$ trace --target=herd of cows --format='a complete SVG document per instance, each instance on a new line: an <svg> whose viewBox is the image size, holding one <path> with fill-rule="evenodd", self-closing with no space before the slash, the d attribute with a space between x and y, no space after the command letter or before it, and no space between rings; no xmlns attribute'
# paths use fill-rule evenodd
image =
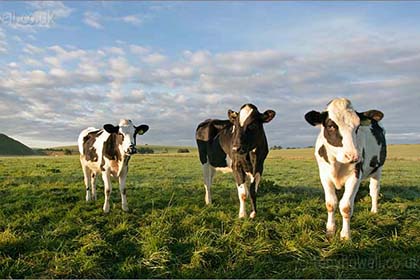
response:
<svg viewBox="0 0 420 280"><path fill-rule="evenodd" d="M337 98L328 103L326 110L321 112L311 111L304 116L309 125L321 127L315 146L315 156L318 164L320 177L325 195L325 204L328 212L327 235L333 235L336 229L334 214L338 204L343 221L340 235L342 239L350 239L350 221L354 208L355 197L362 179L370 178L370 194L372 201L371 212L376 213L382 167L386 157L385 131L379 122L383 117L383 113L376 110L361 112L355 111L350 101L344 98ZM238 112L228 110L228 120L209 119L199 124L196 130L196 139L204 176L205 196L206 205L211 203L211 186L216 171L232 172L236 183L240 203L239 218L247 216L245 204L247 197L250 196L251 206L250 218L255 218L257 211L257 191L263 173L264 163L269 151L268 145L263 126L275 117L275 111L267 110L262 114L254 104L244 104ZM109 212L110 206L111 183L110 176L118 178L123 211L128 211L125 186L130 158L136 151L136 135L142 135L150 128L146 125L135 126L131 120L121 120L118 126L107 124L102 129L88 128L82 131L78 139L78 144L86 189L86 201L97 199L95 182L97 175L101 174L104 182L105 201L103 207L105 213ZM343 195L339 203L335 190L345 187Z"/></svg>

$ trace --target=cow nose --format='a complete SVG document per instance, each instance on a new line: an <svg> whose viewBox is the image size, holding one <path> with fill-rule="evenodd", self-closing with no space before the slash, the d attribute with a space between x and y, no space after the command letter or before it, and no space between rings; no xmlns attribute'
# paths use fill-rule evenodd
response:
<svg viewBox="0 0 420 280"><path fill-rule="evenodd" d="M345 156L350 160L350 163L357 163L359 160L360 159L358 155L356 154L357 155L352 154L349 154Z"/></svg>
<svg viewBox="0 0 420 280"><path fill-rule="evenodd" d="M133 154L137 153L137 150L135 145L131 145L128 150L129 154Z"/></svg>
<svg viewBox="0 0 420 280"><path fill-rule="evenodd" d="M351 163L355 163L359 162L359 155L358 157L357 155L353 157Z"/></svg>
<svg viewBox="0 0 420 280"><path fill-rule="evenodd" d="M232 148L233 152L240 153L238 154L242 154L246 153L246 151L243 146L233 146Z"/></svg>

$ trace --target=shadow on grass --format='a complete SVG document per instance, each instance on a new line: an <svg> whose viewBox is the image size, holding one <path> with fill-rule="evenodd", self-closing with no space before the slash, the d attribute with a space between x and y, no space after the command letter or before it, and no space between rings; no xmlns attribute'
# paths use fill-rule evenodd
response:
<svg viewBox="0 0 420 280"><path fill-rule="evenodd" d="M316 197L323 197L323 192L322 188L313 187L305 186L282 186L271 180L265 180L263 179L258 189L258 196L263 197L269 195L282 195L286 197L290 196L291 200L297 202L302 202L302 201Z"/></svg>

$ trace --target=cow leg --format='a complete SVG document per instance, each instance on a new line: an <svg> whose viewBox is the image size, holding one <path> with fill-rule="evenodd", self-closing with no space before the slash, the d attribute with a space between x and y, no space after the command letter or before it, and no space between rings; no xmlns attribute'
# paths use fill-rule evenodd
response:
<svg viewBox="0 0 420 280"><path fill-rule="evenodd" d="M370 185L369 183L370 194L372 202L371 212L373 213L377 213L378 198L380 189L380 180L382 168L379 168L375 174L370 178Z"/></svg>
<svg viewBox="0 0 420 280"><path fill-rule="evenodd" d="M237 185L239 201L240 201L239 216L239 218L243 218L246 217L247 213L246 212L246 199L248 195L247 185L244 181L244 183Z"/></svg>
<svg viewBox="0 0 420 280"><path fill-rule="evenodd" d="M126 194L126 190L125 186L126 184L127 172L125 171L124 173L123 171L119 178L120 190L122 205L122 207L123 211L127 211L129 210L127 202Z"/></svg>
<svg viewBox="0 0 420 280"><path fill-rule="evenodd" d="M90 177L92 172L91 171L87 166L83 166L83 163L82 166L84 176L84 180L86 192L86 201L90 201L91 199L91 194L90 190L91 186Z"/></svg>
<svg viewBox="0 0 420 280"><path fill-rule="evenodd" d="M360 184L360 180L356 177L352 177L346 181L345 186L345 190L342 198L340 201L340 212L343 218L343 222L342 229L340 235L341 239L347 240L350 239L350 219L353 213L354 207L354 201Z"/></svg>
<svg viewBox="0 0 420 280"><path fill-rule="evenodd" d="M104 187L105 199L104 203L103 208L104 213L108 213L110 208L110 197L112 188L111 184L109 170L102 172L102 176L104 183Z"/></svg>
<svg viewBox="0 0 420 280"><path fill-rule="evenodd" d="M208 162L202 165L203 169L204 182L205 192L205 199L206 205L208 205L212 203L211 188L211 187L215 173L216 172L214 167L212 167Z"/></svg>
<svg viewBox="0 0 420 280"><path fill-rule="evenodd" d="M92 172L91 175L91 190L92 198L93 200L97 200L96 185L96 178L97 174L94 172Z"/></svg>
<svg viewBox="0 0 420 280"><path fill-rule="evenodd" d="M250 189L251 205L252 211L250 215L250 218L255 218L257 210L256 203L256 195L258 190L258 186L261 178L260 173L256 173L255 176L250 176Z"/></svg>
<svg viewBox="0 0 420 280"><path fill-rule="evenodd" d="M327 236L333 236L335 233L336 228L335 219L335 209L336 211L338 201L337 198L334 184L327 178L321 178L321 181L323 186L325 197L325 204L328 214L327 222L326 227L326 232Z"/></svg>
<svg viewBox="0 0 420 280"><path fill-rule="evenodd" d="M243 218L247 215L246 212L246 199L248 195L248 187L246 181L246 174L239 168L235 168L234 171L235 180L237 185L238 195L240 203L239 214L239 218Z"/></svg>

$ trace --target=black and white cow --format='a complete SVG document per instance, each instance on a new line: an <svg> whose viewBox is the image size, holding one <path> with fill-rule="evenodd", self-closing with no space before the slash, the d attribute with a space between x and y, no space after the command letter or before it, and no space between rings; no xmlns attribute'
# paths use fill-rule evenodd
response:
<svg viewBox="0 0 420 280"><path fill-rule="evenodd" d="M199 156L203 168L206 204L211 204L211 186L216 170L233 172L237 187L240 202L239 217L242 218L246 216L245 202L249 191L251 198L251 203L252 211L249 217L254 218L257 210L256 205L256 195L263 171L263 167L264 161L269 151L267 141L263 127L263 124L269 122L274 118L275 114L274 110L268 110L263 113L259 112L256 106L249 104L243 105L238 113L231 110L228 111L228 120L209 119L199 124L196 131L196 139L199 151Z"/></svg>
<svg viewBox="0 0 420 280"><path fill-rule="evenodd" d="M101 173L104 183L105 201L103 207L103 212L108 213L110 207L109 203L111 191L111 182L110 177L111 175L119 180L122 204L122 210L128 211L125 186L128 169L128 163L132 155L136 153L136 134L142 135L150 128L146 125L134 126L131 120L122 119L117 127L111 124L104 125L103 129L96 129L92 127L86 129L81 132L78 139L78 144L80 155L80 160L84 175L84 180L86 188L86 201L95 200L97 199L95 182L97 175Z"/></svg>
<svg viewBox="0 0 420 280"><path fill-rule="evenodd" d="M318 163L321 182L324 189L328 219L326 227L328 236L334 234L336 228L334 214L338 202L335 189L340 189L345 185L345 190L339 204L340 212L343 219L343 223L340 237L344 239L350 239L350 221L354 208L355 197L362 179L370 178L370 194L372 201L371 212L376 213L382 167L386 157L385 129L378 123L384 116L382 112L375 110L371 110L361 113L355 111L350 101L344 98L331 100L324 112L310 111L305 116L306 121L313 126L319 125L321 129L315 145L315 155Z"/></svg>

